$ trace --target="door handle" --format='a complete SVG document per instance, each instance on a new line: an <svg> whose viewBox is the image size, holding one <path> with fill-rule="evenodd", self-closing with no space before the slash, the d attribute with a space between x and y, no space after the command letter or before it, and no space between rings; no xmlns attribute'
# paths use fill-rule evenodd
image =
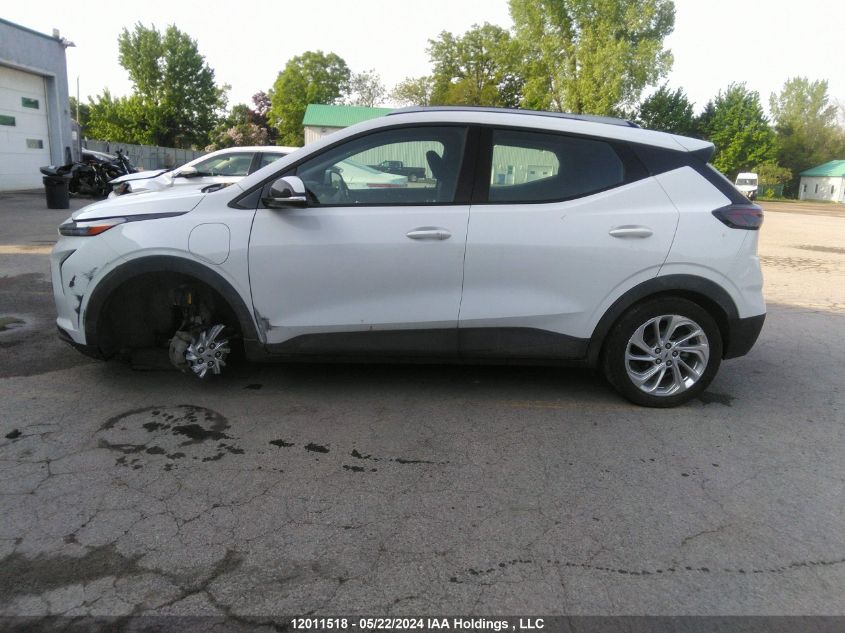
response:
<svg viewBox="0 0 845 633"><path fill-rule="evenodd" d="M447 229L438 227L419 227L406 233L406 237L416 240L445 240L451 237L451 233Z"/></svg>
<svg viewBox="0 0 845 633"><path fill-rule="evenodd" d="M609 232L609 235L619 238L646 238L652 236L653 232L650 228L643 226L635 226L628 225L624 226L613 227Z"/></svg>

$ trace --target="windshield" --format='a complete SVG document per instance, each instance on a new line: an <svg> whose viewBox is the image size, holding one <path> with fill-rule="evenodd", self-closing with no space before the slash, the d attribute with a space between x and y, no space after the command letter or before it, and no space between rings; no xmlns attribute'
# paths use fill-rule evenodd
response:
<svg viewBox="0 0 845 633"><path fill-rule="evenodd" d="M741 179L737 179L736 184L739 185L750 185L752 186L757 184L757 180L756 179L746 178L739 178Z"/></svg>

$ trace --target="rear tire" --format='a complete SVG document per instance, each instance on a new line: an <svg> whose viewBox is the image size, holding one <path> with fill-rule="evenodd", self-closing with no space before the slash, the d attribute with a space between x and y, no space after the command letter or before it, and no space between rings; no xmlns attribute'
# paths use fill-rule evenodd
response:
<svg viewBox="0 0 845 633"><path fill-rule="evenodd" d="M692 301L678 297L662 297L643 302L632 307L620 318L610 331L603 350L602 367L607 380L621 395L638 405L661 408L678 406L696 397L707 388L717 372L722 358L722 339L717 323L707 311Z"/></svg>

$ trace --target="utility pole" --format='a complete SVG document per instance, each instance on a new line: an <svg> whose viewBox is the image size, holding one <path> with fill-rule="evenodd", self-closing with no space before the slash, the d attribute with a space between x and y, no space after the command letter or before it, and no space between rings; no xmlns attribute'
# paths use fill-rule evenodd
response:
<svg viewBox="0 0 845 633"><path fill-rule="evenodd" d="M82 126L80 122L80 79L77 75L77 85L76 112L77 134L77 138L78 152L77 157L81 162L82 134Z"/></svg>

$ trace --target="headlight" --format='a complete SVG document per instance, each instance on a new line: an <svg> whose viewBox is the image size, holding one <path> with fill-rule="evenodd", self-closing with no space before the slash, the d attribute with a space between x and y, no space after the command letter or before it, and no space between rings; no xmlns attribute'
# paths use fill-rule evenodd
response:
<svg viewBox="0 0 845 633"><path fill-rule="evenodd" d="M85 222L86 221L77 222L71 221L60 225L59 230L60 235L77 237L98 235L113 227L126 222L126 218L117 217Z"/></svg>

